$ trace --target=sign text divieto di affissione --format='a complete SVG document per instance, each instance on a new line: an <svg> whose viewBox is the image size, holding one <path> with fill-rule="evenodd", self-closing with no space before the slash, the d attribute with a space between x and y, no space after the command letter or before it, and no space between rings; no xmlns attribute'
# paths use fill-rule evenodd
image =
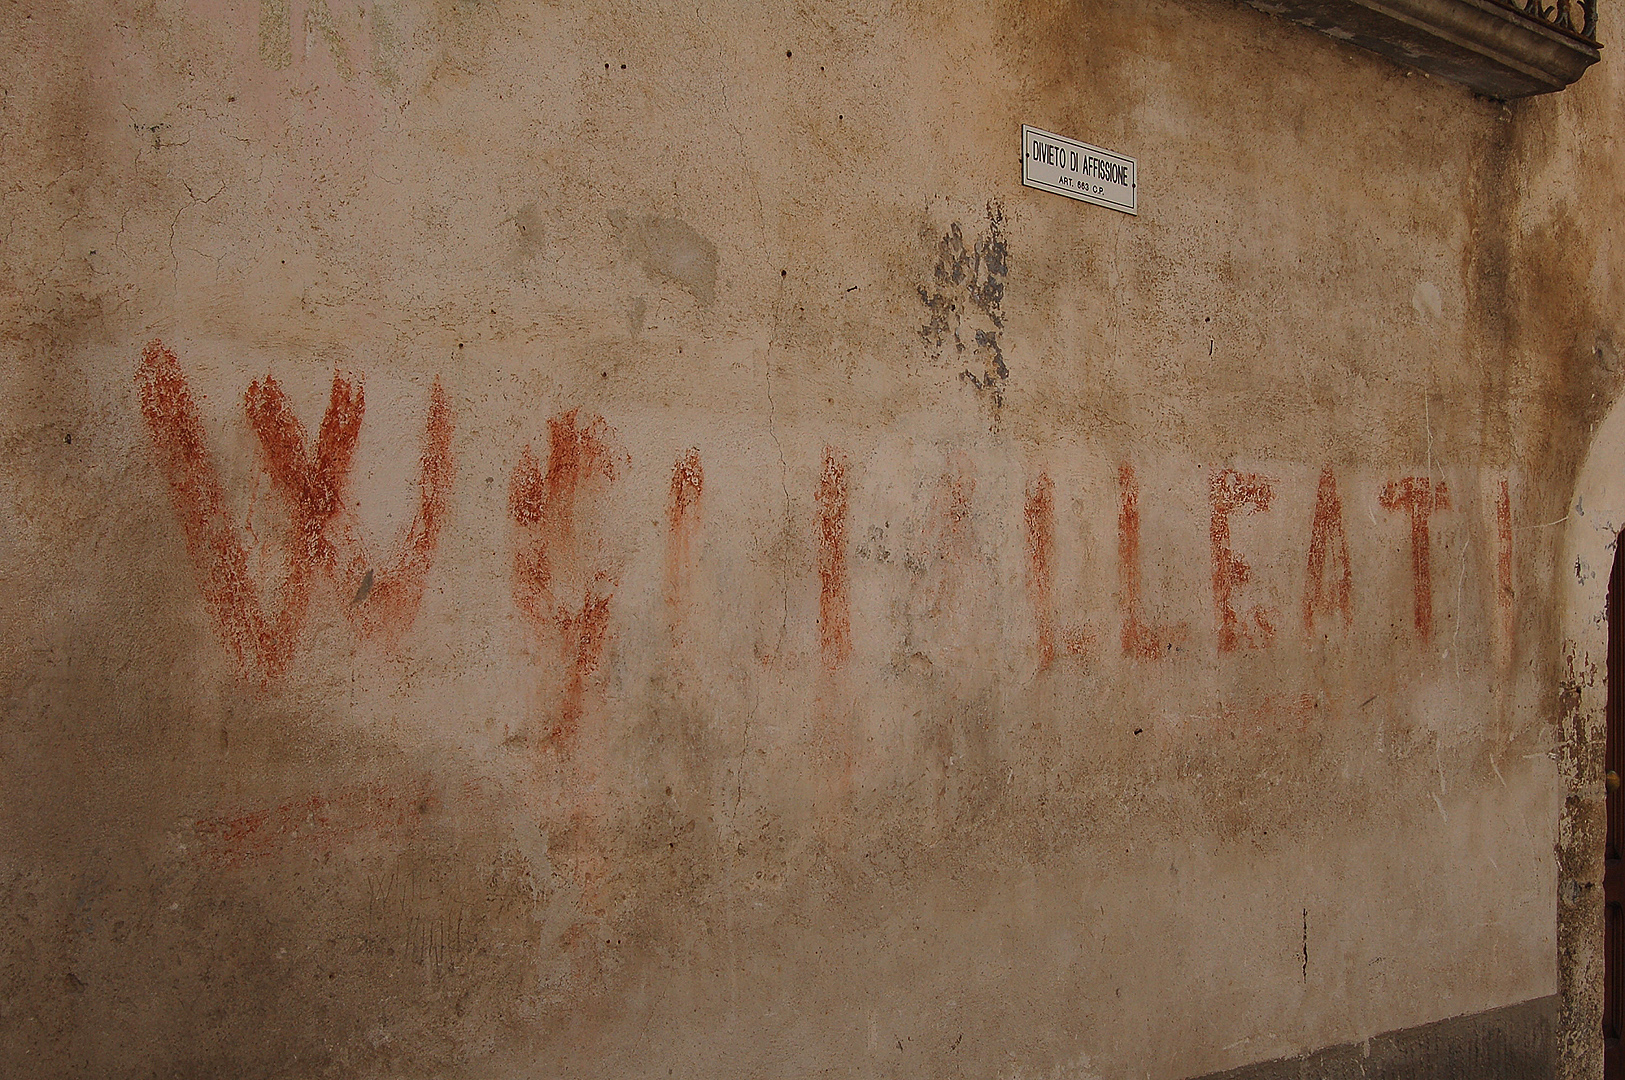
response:
<svg viewBox="0 0 1625 1080"><path fill-rule="evenodd" d="M1130 213L1137 214L1137 164L1135 159L1025 125L1023 129L1023 183L1028 186Z"/></svg>

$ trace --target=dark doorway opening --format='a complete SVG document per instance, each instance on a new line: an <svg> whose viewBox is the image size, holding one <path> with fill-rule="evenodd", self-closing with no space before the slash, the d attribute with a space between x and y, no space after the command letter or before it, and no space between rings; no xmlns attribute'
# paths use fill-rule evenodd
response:
<svg viewBox="0 0 1625 1080"><path fill-rule="evenodd" d="M1604 982L1603 1023L1605 1080L1625 1080L1625 1058L1620 1041L1625 1035L1625 867L1622 863L1622 853L1625 849L1625 793L1621 793L1621 776L1625 774L1625 536L1617 543L1607 598L1608 638L1605 751L1606 833L1604 888Z"/></svg>

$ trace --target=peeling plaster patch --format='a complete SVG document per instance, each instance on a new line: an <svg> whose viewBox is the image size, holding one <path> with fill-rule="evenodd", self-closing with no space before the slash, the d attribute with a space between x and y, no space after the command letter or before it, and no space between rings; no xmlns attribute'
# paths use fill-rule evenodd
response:
<svg viewBox="0 0 1625 1080"><path fill-rule="evenodd" d="M611 223L622 240L627 256L637 262L648 275L667 279L686 289L703 305L714 303L716 290L717 250L715 244L682 220L675 218L646 217L635 223L619 212L611 215Z"/></svg>

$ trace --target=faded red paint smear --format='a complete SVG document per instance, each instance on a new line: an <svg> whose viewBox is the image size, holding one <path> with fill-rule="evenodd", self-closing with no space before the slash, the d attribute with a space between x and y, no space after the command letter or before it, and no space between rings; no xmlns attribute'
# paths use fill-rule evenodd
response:
<svg viewBox="0 0 1625 1080"><path fill-rule="evenodd" d="M254 861L300 849L311 854L328 853L369 832L387 839L415 829L424 814L441 804L426 782L414 790L400 791L379 784L350 786L329 794L312 794L263 809L233 811L195 821L192 826L200 844L196 859L216 869L235 869Z"/></svg>
<svg viewBox="0 0 1625 1080"><path fill-rule="evenodd" d="M1432 629L1431 563L1430 517L1434 512L1450 509L1448 489L1444 482L1434 483L1429 477L1407 477L1386 483L1379 497L1379 504L1389 512L1404 510L1410 519L1414 599L1414 624L1422 641L1430 640Z"/></svg>
<svg viewBox="0 0 1625 1080"><path fill-rule="evenodd" d="M572 750L579 731L586 680L598 667L606 649L613 581L606 569L595 567L576 532L580 499L597 495L598 485L615 481L617 474L613 432L600 416L583 417L577 409L549 419L549 456L545 473L527 445L511 477L509 506L511 519L529 534L515 549L515 602L540 630L556 632L566 675L558 719L550 732L549 743L565 754Z"/></svg>
<svg viewBox="0 0 1625 1080"><path fill-rule="evenodd" d="M929 568L920 590L932 620L942 629L954 616L974 558L972 504L977 482L974 464L966 454L961 454L942 474L927 511L922 549L928 556Z"/></svg>
<svg viewBox="0 0 1625 1080"><path fill-rule="evenodd" d="M1321 472L1312 522L1303 607L1305 633L1313 635L1315 612L1327 610L1340 612L1345 626L1352 625L1352 573L1340 495L1331 468L1327 467ZM1331 581L1327 580L1328 559L1332 566Z"/></svg>
<svg viewBox="0 0 1625 1080"><path fill-rule="evenodd" d="M698 448L692 448L675 463L671 482L668 514L669 526L666 597L675 624L680 615L686 591L686 580L690 572L696 533L700 525L704 472Z"/></svg>
<svg viewBox="0 0 1625 1080"><path fill-rule="evenodd" d="M1267 611L1257 606L1250 613L1257 630L1257 637L1243 625L1234 607L1234 591L1250 579L1250 566L1231 546L1230 519L1238 511L1267 512L1273 502L1273 488L1269 480L1225 468L1216 472L1210 482L1210 539L1212 554L1212 584L1218 624L1218 649L1222 652L1233 651L1241 645L1265 645L1273 638L1274 628Z"/></svg>
<svg viewBox="0 0 1625 1080"><path fill-rule="evenodd" d="M315 562L308 558L295 558L281 587L277 614L267 617L249 571L247 553L239 538L237 525L228 519L219 475L208 451L198 410L176 355L157 340L147 344L137 374L142 412L168 484L207 608L224 643L244 672L257 671L268 677L284 671L296 643L308 604L310 571ZM310 542L309 529L302 529L303 539Z"/></svg>
<svg viewBox="0 0 1625 1080"><path fill-rule="evenodd" d="M849 504L846 457L833 448L826 446L820 480L815 496L817 511L817 567L820 580L819 629L820 648L825 667L832 671L843 665L851 654L849 581L847 560Z"/></svg>
<svg viewBox="0 0 1625 1080"><path fill-rule="evenodd" d="M1097 643L1097 634L1087 626L1069 625L1060 635L1062 643L1069 655L1080 657L1088 656L1093 652Z"/></svg>
<svg viewBox="0 0 1625 1080"><path fill-rule="evenodd" d="M1185 630L1183 622L1172 627L1158 627L1148 624L1143 617L1142 575L1141 571L1139 489L1136 472L1131 464L1120 464L1118 476L1120 497L1118 526L1119 540L1119 566L1123 611L1122 650L1125 655L1147 660L1159 659L1171 645L1183 639Z"/></svg>
<svg viewBox="0 0 1625 1080"><path fill-rule="evenodd" d="M947 538L955 542L964 535L971 513L971 501L976 485L976 480L967 463L962 465L959 471L945 474L943 480L948 496L946 511Z"/></svg>
<svg viewBox="0 0 1625 1080"><path fill-rule="evenodd" d="M604 839L601 835L596 815L579 806L570 810L563 825L549 830L549 860L555 860L554 852L558 852L555 864L580 890L579 903L600 916L604 914L602 903L603 885L613 877L613 870L604 851Z"/></svg>
<svg viewBox="0 0 1625 1080"><path fill-rule="evenodd" d="M568 677L558 725L552 735L567 745L576 737L583 712L583 696L587 677L597 670L605 651L608 639L609 608L613 594L608 588L608 576L600 574L586 588L580 609L572 613L561 607L558 617L558 625L567 646L572 649Z"/></svg>
<svg viewBox="0 0 1625 1080"><path fill-rule="evenodd" d="M448 399L438 379L433 383L419 467L418 504L413 520L386 564L371 555L354 514L345 512L346 485L364 411L364 395L361 386L336 375L312 456L307 449L307 435L274 378L252 384L244 400L250 423L260 443L262 460L275 488L289 501L299 531L299 557L329 575L342 590L345 614L364 636L380 635L392 643L414 623L447 511L454 470L450 452L452 427Z"/></svg>
<svg viewBox="0 0 1625 1080"><path fill-rule="evenodd" d="M1047 472L1041 472L1027 494L1024 513L1026 525L1026 543L1028 558L1028 590L1034 609L1038 631L1038 670L1043 671L1052 667L1056 651L1053 594L1053 566L1055 542L1053 483Z"/></svg>

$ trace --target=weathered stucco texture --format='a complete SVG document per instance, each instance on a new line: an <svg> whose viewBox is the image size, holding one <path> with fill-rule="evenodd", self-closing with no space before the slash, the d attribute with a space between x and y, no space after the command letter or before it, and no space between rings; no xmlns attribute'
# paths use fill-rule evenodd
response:
<svg viewBox="0 0 1625 1080"><path fill-rule="evenodd" d="M1565 95L1506 107L1228 1L732 4L172 0L4 5L0 140L5 166L0 437L0 1073L9 1076L513 1077L804 1076L1192 1077L1563 993L1566 1073L1594 1070L1601 726L1596 582L1575 617L1570 497L1620 379L1620 80L1614 53ZM1023 122L1136 156L1140 214L1133 217L1020 186Z"/></svg>

